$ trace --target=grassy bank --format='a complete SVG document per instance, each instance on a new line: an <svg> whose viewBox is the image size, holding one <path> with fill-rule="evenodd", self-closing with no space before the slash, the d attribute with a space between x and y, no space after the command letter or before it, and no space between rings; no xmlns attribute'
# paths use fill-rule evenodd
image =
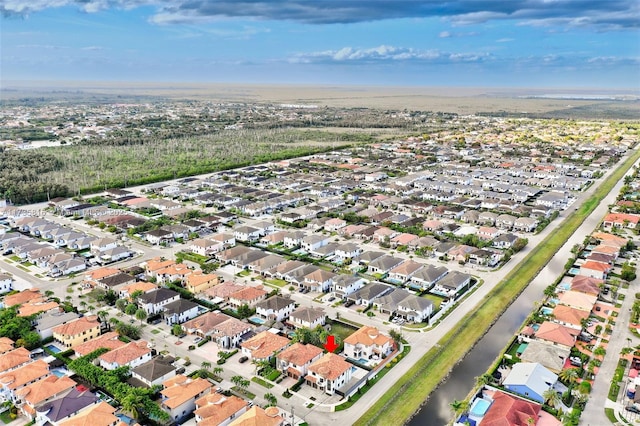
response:
<svg viewBox="0 0 640 426"><path fill-rule="evenodd" d="M590 198L572 214L522 261L498 284L490 297L486 297L456 324L438 343L433 349L428 352L377 401L355 424L360 425L395 425L405 423L456 364L486 332L491 325L524 289L611 190L640 156L637 151L605 180Z"/></svg>

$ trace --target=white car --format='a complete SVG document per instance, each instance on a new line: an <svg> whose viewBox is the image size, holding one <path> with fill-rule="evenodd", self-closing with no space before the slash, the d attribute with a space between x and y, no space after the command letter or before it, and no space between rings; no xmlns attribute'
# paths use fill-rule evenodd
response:
<svg viewBox="0 0 640 426"><path fill-rule="evenodd" d="M196 337L194 340L195 345L196 344L203 340L202 337L198 337L200 336Z"/></svg>

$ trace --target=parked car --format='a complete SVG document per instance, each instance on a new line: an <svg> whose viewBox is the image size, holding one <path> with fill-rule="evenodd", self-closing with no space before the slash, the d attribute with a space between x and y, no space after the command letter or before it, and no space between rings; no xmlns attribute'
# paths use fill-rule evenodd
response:
<svg viewBox="0 0 640 426"><path fill-rule="evenodd" d="M629 405L625 407L625 410L633 413L640 414L640 409L638 408L634 405Z"/></svg>
<svg viewBox="0 0 640 426"><path fill-rule="evenodd" d="M201 340L202 342L202 337L198 336L194 339L194 343L196 343L196 344L200 342Z"/></svg>
<svg viewBox="0 0 640 426"><path fill-rule="evenodd" d="M575 356L571 356L569 359L571 365L574 366L582 366L582 361L580 357Z"/></svg>
<svg viewBox="0 0 640 426"><path fill-rule="evenodd" d="M238 361L240 362L238 363L243 363L247 361L248 359L248 357L247 356L244 356L240 357Z"/></svg>

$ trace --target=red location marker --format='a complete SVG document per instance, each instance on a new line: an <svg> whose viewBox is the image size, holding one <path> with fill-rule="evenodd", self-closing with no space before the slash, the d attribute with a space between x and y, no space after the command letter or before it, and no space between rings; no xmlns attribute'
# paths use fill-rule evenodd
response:
<svg viewBox="0 0 640 426"><path fill-rule="evenodd" d="M327 341L325 345L324 344L325 349L329 352L333 352L338 346L335 342L335 338L332 334L327 337Z"/></svg>

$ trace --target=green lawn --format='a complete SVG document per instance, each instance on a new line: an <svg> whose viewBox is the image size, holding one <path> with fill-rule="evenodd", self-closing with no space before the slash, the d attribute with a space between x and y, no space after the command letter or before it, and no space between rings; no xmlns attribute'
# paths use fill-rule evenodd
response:
<svg viewBox="0 0 640 426"><path fill-rule="evenodd" d="M343 323L335 322L335 321L331 323L331 328L330 333L335 336L339 337L342 341L350 335L358 329L358 328L349 326Z"/></svg>
<svg viewBox="0 0 640 426"><path fill-rule="evenodd" d="M454 327L402 377L354 424L358 425L379 425L402 424L417 411L426 398L449 373L460 359L464 356L483 335L493 322L511 303L549 261L557 251L599 204L626 172L640 157L640 151L636 151L627 161L615 170L607 180L603 182L593 195L561 224L522 261L496 286L491 297L482 301L460 320L458 324Z"/></svg>
<svg viewBox="0 0 640 426"><path fill-rule="evenodd" d="M446 299L444 297L429 293L425 293L425 294L420 297L422 297L431 301L434 303L434 313L439 311L441 303Z"/></svg>
<svg viewBox="0 0 640 426"><path fill-rule="evenodd" d="M236 276L243 277L249 276L251 273L250 271L246 270L242 270L242 271L236 274Z"/></svg>
<svg viewBox="0 0 640 426"><path fill-rule="evenodd" d="M258 377L255 377L251 378L251 382L252 381L259 384L264 387L269 389L273 388L273 385Z"/></svg>
<svg viewBox="0 0 640 426"><path fill-rule="evenodd" d="M279 279L265 279L267 280L263 280L267 283L275 286L280 288L285 286L288 284L285 280Z"/></svg>

